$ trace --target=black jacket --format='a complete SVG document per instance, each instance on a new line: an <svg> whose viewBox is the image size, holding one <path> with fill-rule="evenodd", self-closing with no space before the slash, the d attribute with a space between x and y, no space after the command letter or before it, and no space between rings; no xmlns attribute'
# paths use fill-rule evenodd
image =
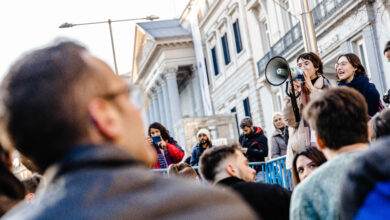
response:
<svg viewBox="0 0 390 220"><path fill-rule="evenodd" d="M267 138L264 134L264 133L260 127L254 127L254 132L248 135L246 135L242 134L239 139L241 146L248 149L246 156L248 158L249 162L263 162L265 157L268 156L268 147Z"/></svg>
<svg viewBox="0 0 390 220"><path fill-rule="evenodd" d="M251 206L256 212L261 219L266 220L276 220L289 219L289 210L291 194L291 191L285 189L278 185L274 184L256 183L246 182L242 180L235 177L230 177L222 180L217 183L230 187L239 193Z"/></svg>

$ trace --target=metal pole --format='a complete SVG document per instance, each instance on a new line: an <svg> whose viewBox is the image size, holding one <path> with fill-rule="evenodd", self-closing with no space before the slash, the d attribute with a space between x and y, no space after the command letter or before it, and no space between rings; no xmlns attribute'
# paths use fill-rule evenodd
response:
<svg viewBox="0 0 390 220"><path fill-rule="evenodd" d="M111 43L113 54L114 63L115 71L116 75L119 75L117 65L116 59L116 55L115 50L113 37L111 24L111 20L109 18L108 22L110 33Z"/></svg>
<svg viewBox="0 0 390 220"><path fill-rule="evenodd" d="M312 15L309 9L308 1L306 0L301 0L300 2L302 11L301 18L301 27L303 34L303 38L306 52L313 52L317 54L318 54L318 50L317 43L314 26Z"/></svg>

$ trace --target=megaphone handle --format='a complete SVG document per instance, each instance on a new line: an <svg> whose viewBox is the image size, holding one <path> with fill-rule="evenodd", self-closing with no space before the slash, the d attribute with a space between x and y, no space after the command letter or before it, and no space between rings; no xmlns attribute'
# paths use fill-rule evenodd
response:
<svg viewBox="0 0 390 220"><path fill-rule="evenodd" d="M291 95L290 93L289 95L291 99L291 102L295 118L296 122L299 123L300 119L299 109L297 104L296 99L297 98L295 94L295 91L292 78L290 78L291 91ZM288 87L287 85L286 90Z"/></svg>

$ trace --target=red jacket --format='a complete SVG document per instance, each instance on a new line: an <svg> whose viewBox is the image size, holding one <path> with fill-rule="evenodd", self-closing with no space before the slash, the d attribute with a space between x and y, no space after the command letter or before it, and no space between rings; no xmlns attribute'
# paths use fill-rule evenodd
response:
<svg viewBox="0 0 390 220"><path fill-rule="evenodd" d="M182 159L184 156L184 152L182 151L174 145L172 144L166 143L168 153L170 158L173 164L174 163L179 163ZM161 167L157 159L155 163L152 168L153 169L160 169Z"/></svg>

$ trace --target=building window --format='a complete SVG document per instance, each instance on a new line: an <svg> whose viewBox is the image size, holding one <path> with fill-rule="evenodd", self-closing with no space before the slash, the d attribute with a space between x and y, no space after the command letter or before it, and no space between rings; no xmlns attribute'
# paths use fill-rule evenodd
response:
<svg viewBox="0 0 390 220"><path fill-rule="evenodd" d="M237 21L233 23L233 28L235 40L237 54L241 52L243 48L242 49L242 44L241 37L240 33L238 19Z"/></svg>
<svg viewBox="0 0 390 220"><path fill-rule="evenodd" d="M245 116L251 117L251 113L250 108L249 98L247 98L243 100L244 109L245 113Z"/></svg>
<svg viewBox="0 0 390 220"><path fill-rule="evenodd" d="M208 60L204 59L205 67L206 74L207 78L208 85L210 85L209 74L208 70L207 61Z"/></svg>
<svg viewBox="0 0 390 220"><path fill-rule="evenodd" d="M358 49L358 55L364 67L369 78L370 80L371 78L371 76L369 63L367 59L366 50L365 45L363 39L359 39L361 40L356 41L357 51Z"/></svg>
<svg viewBox="0 0 390 220"><path fill-rule="evenodd" d="M231 62L230 61L229 46L228 45L227 34L225 33L222 37L221 39L222 45L224 56L225 65L227 65Z"/></svg>
<svg viewBox="0 0 390 220"><path fill-rule="evenodd" d="M291 29L292 25L292 19L290 11L290 7L289 0L284 0L281 5L282 8L281 8L284 19L285 26L286 30L286 32Z"/></svg>
<svg viewBox="0 0 390 220"><path fill-rule="evenodd" d="M219 74L218 62L216 50L216 49L215 45L211 50L213 64L215 77L216 76Z"/></svg>
<svg viewBox="0 0 390 220"><path fill-rule="evenodd" d="M240 130L239 127L238 118L236 113L237 111L236 112L236 107L233 107L230 111L230 112L235 114L235 118L236 126L238 134L239 135L240 135L239 130Z"/></svg>
<svg viewBox="0 0 390 220"><path fill-rule="evenodd" d="M263 21L259 24L261 25L260 29L261 33L261 37L263 44L263 48L266 50L263 52L268 52L271 46L270 39L270 33L268 27L267 21Z"/></svg>

